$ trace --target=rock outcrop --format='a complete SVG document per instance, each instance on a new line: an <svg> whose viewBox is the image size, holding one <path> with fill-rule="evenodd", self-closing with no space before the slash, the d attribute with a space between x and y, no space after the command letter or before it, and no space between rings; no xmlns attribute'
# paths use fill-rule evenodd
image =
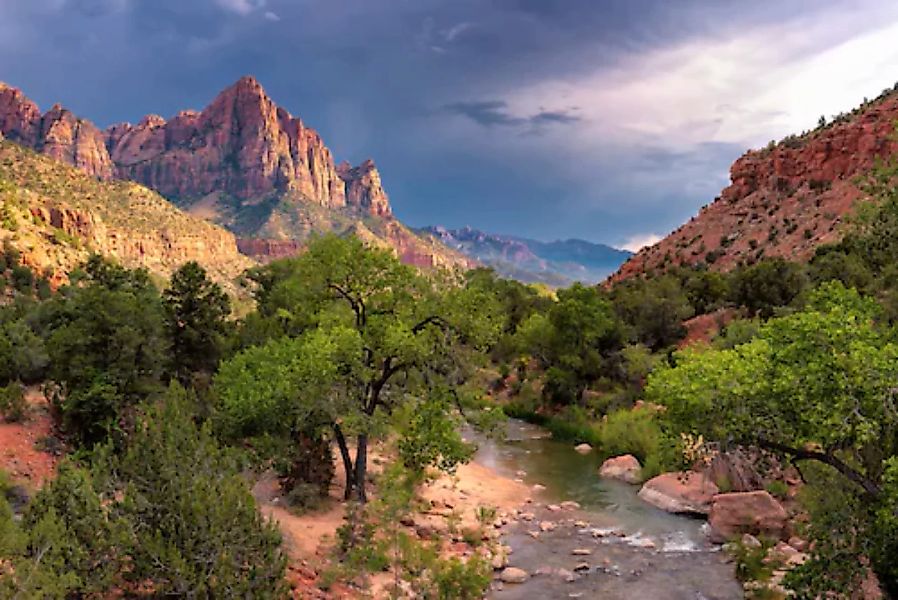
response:
<svg viewBox="0 0 898 600"><path fill-rule="evenodd" d="M709 514L709 521L712 541L721 543L743 534L779 539L785 536L788 516L782 505L766 491L724 493L713 497Z"/></svg>
<svg viewBox="0 0 898 600"><path fill-rule="evenodd" d="M8 139L71 165L99 179L111 179L114 174L114 167L105 146L105 135L90 122L78 118L72 113L58 104L42 115L38 107L19 90L0 82L0 131Z"/></svg>
<svg viewBox="0 0 898 600"><path fill-rule="evenodd" d="M667 512L676 513L708 515L711 507L712 500L719 492L717 486L702 474L697 472L674 472L661 474L647 481L640 490L638 494L643 500Z"/></svg>
<svg viewBox="0 0 898 600"><path fill-rule="evenodd" d="M386 217L393 216L387 195L382 186L380 175L373 161L369 159L353 169L348 163L342 163L336 168L340 178L344 181L346 188L346 201L350 205L359 207L374 216Z"/></svg>
<svg viewBox="0 0 898 600"><path fill-rule="evenodd" d="M624 264L611 280L619 280L680 265L705 264L715 270L723 271L758 260L761 256L805 260L812 256L817 246L841 240L842 232L840 226L856 201L865 197L856 180L870 172L878 159L898 154L894 123L898 117L898 92L888 91L837 122L801 136L792 136L765 149L749 151L731 166L731 184L710 204L701 209L698 215L653 246L643 249Z"/></svg>

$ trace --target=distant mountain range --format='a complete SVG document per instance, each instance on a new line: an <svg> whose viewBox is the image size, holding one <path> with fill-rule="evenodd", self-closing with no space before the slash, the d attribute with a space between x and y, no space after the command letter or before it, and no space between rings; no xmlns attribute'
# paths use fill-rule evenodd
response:
<svg viewBox="0 0 898 600"><path fill-rule="evenodd" d="M459 229L449 229L439 226L429 226L417 230L418 234L427 235L493 269L502 276L530 283L543 283L554 287L565 286L577 281L596 284L618 269L633 254L628 251L577 239L573 239L545 242L519 237L491 234L467 227Z"/></svg>

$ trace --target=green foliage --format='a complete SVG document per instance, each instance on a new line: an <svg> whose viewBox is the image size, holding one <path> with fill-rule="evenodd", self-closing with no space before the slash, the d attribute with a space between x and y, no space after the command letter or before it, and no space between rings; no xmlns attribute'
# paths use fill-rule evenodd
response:
<svg viewBox="0 0 898 600"><path fill-rule="evenodd" d="M737 319L726 325L712 341L713 347L719 350L731 349L751 341L758 333L761 327L761 321L756 318L754 319Z"/></svg>
<svg viewBox="0 0 898 600"><path fill-rule="evenodd" d="M758 315L765 319L773 316L778 308L787 306L794 302L807 287L807 279L802 266L777 258L762 260L751 266L739 269L731 277L731 300L747 308L752 316Z"/></svg>
<svg viewBox="0 0 898 600"><path fill-rule="evenodd" d="M0 383L16 379L29 383L34 383L40 381L44 378L49 362L49 357L43 339L36 334L23 317L19 318L17 314L12 314L7 322L0 314Z"/></svg>
<svg viewBox="0 0 898 600"><path fill-rule="evenodd" d="M664 430L659 420L659 416L649 409L621 409L609 414L598 427L598 438L600 451L607 456L617 456L630 453L642 463L642 478L648 479L665 471L676 470L682 466L675 443Z"/></svg>
<svg viewBox="0 0 898 600"><path fill-rule="evenodd" d="M12 382L4 387L0 388L0 415L8 422L18 422L26 419L28 412L28 405L25 399L23 386L17 382Z"/></svg>
<svg viewBox="0 0 898 600"><path fill-rule="evenodd" d="M44 314L42 327L47 331L46 345L51 362L50 377L63 387L62 413L68 432L80 443L89 445L103 440L111 425L125 409L160 389L167 370L168 345L164 330L162 308L157 290L152 286L145 271L130 271L93 257L86 266L88 278L84 285L74 288L52 300Z"/></svg>
<svg viewBox="0 0 898 600"><path fill-rule="evenodd" d="M171 341L171 350L175 373L182 382L187 382L193 373L211 373L215 368L223 350L227 331L226 320L230 312L230 300L218 285L208 279L205 271L197 262L187 262L172 275L171 282L163 295L166 323Z"/></svg>
<svg viewBox="0 0 898 600"><path fill-rule="evenodd" d="M115 469L125 492L121 510L133 524L135 544L131 551L133 570L129 575L136 581L151 581L156 594L186 597L240 597L271 598L282 597L285 560L280 547L281 538L274 524L266 522L258 510L233 455L218 446L208 426L198 429L193 422L187 392L173 385L162 404L151 407L140 421L128 448Z"/></svg>
<svg viewBox="0 0 898 600"><path fill-rule="evenodd" d="M261 319L278 322L281 335L259 347L246 350L221 366L214 383L222 402L222 421L236 435L271 433L282 435L299 423L332 429L347 473L347 492L365 500L368 437L380 434L392 413L407 405L420 406L425 412L435 390L455 388L464 379L476 355L472 351L489 349L499 330L495 300L476 286L458 287L436 275L430 278L399 262L389 251L367 248L358 239L327 236L314 241L300 258L277 262L254 272ZM416 460L433 452L421 449L442 445L445 428L436 425L431 410L428 422L419 422L417 432L437 437L415 447ZM350 458L344 434L356 435L356 460Z"/></svg>
<svg viewBox="0 0 898 600"><path fill-rule="evenodd" d="M807 310L768 321L753 340L731 349L681 352L676 357L676 366L660 369L651 375L645 392L648 399L667 405L666 417L680 430L704 434L705 439L755 445L799 460L820 462L838 471L846 493L836 502L828 490L825 508L815 512L826 526L815 530L821 542L815 557L843 565L847 553L865 554L885 585L892 586L895 579L886 556L896 546L895 530L878 523L878 514L889 515L889 469L898 454L898 412L892 399L898 374L898 349L890 333L877 324L878 304L835 281L810 294ZM832 579L821 570L814 581ZM846 523L845 528L834 529L836 522ZM871 532L867 537L855 536L860 531Z"/></svg>
<svg viewBox="0 0 898 600"><path fill-rule="evenodd" d="M781 500L787 499L789 490L788 485L784 482L780 480L775 480L768 483L765 488L767 492Z"/></svg>
<svg viewBox="0 0 898 600"><path fill-rule="evenodd" d="M631 332L631 341L640 343L655 351L671 346L684 337L685 331L682 322L695 314L687 294L676 277L671 274L652 279L637 279L624 282L615 286L610 294L615 310ZM709 276L705 282L698 281L693 291L698 301L702 305L713 302L711 290L715 285Z"/></svg>
<svg viewBox="0 0 898 600"><path fill-rule="evenodd" d="M519 346L527 353L537 358L547 370L544 393L551 402L562 405L577 403L588 384L612 369L612 364L606 357L623 346L624 332L611 304L604 294L596 288L576 284L570 288L558 291L558 301L551 306L545 314L535 313L522 323L517 333Z"/></svg>
<svg viewBox="0 0 898 600"><path fill-rule="evenodd" d="M467 462L473 454L473 448L462 440L459 432L460 420L447 415L453 415L450 391L438 388L433 390L431 396L414 406L406 405L403 411L397 413L398 428L400 435L398 446L399 455L405 467L413 473L423 473L428 466L434 466L444 472L454 473L458 464Z"/></svg>

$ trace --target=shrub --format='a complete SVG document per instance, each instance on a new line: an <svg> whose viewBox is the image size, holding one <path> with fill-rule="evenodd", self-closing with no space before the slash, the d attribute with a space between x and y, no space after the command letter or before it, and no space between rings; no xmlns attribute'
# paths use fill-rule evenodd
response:
<svg viewBox="0 0 898 600"><path fill-rule="evenodd" d="M0 413L7 422L19 422L25 420L28 412L28 406L25 398L23 386L17 382L12 382L0 389Z"/></svg>
<svg viewBox="0 0 898 600"><path fill-rule="evenodd" d="M625 454L632 454L643 463L650 457L658 454L661 431L652 413L646 410L629 410L623 409L610 414L602 424L599 431L599 438L603 452L609 455L614 456Z"/></svg>
<svg viewBox="0 0 898 600"><path fill-rule="evenodd" d="M130 446L119 462L116 470L125 485L124 512L133 524L136 538L132 551L133 571L127 575L137 582L151 581L155 594L185 597L238 597L271 598L282 596L285 560L281 550L281 538L274 524L267 522L260 513L231 453L219 447L208 426L198 429L192 420L187 392L173 384L160 404L149 408L139 423Z"/></svg>
<svg viewBox="0 0 898 600"><path fill-rule="evenodd" d="M285 500L294 513L301 514L308 512L317 510L324 505L325 498L322 494L319 485L311 483L301 482L292 486L285 496Z"/></svg>
<svg viewBox="0 0 898 600"><path fill-rule="evenodd" d="M780 499L787 499L789 490L788 485L784 482L779 480L775 480L768 483L765 487L766 491L772 495Z"/></svg>

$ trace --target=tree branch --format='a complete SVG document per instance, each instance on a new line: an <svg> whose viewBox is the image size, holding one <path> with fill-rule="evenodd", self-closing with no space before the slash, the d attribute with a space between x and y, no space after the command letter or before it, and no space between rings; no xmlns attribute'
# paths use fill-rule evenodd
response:
<svg viewBox="0 0 898 600"><path fill-rule="evenodd" d="M879 485L832 454L813 450L808 450L796 448L767 439L760 435L757 439L760 446L767 449L782 452L790 455L799 460L815 460L833 467L840 473L861 487L871 498L879 498L881 491Z"/></svg>

